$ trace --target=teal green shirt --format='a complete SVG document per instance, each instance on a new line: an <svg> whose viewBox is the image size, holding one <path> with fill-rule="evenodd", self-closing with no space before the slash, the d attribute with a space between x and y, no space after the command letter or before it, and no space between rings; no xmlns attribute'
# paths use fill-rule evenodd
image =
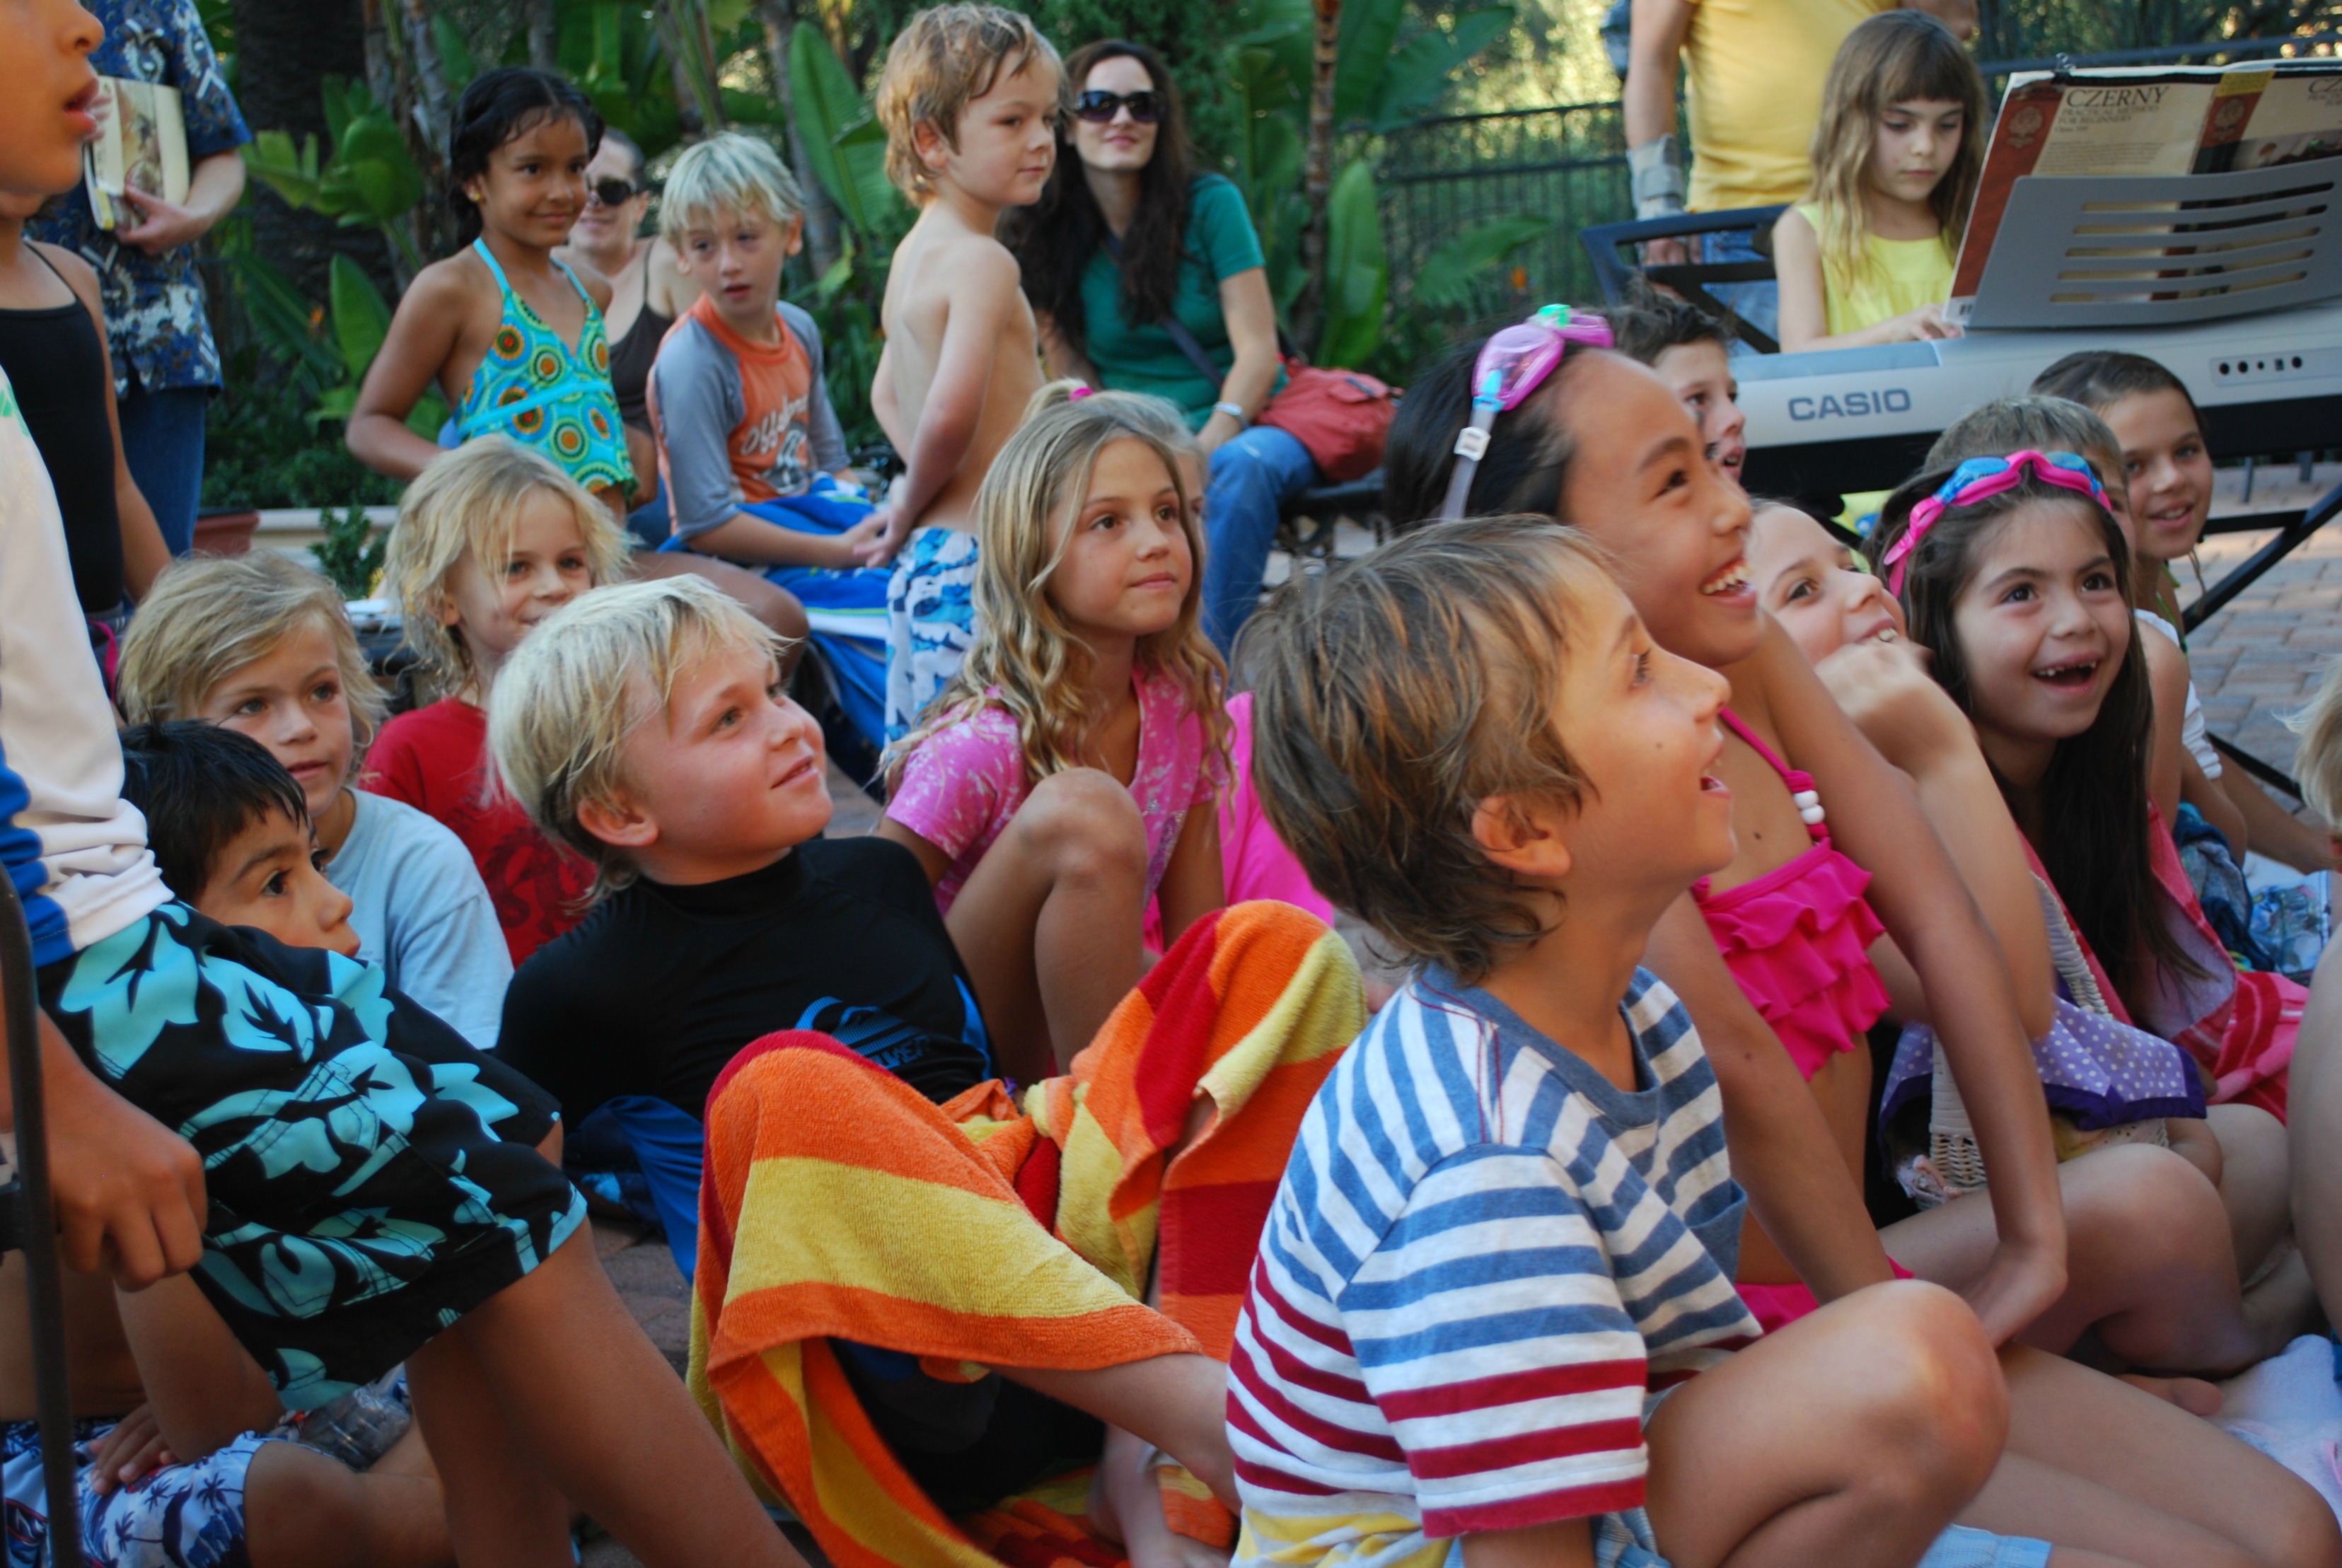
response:
<svg viewBox="0 0 2342 1568"><path fill-rule="evenodd" d="M1222 280L1266 264L1263 252L1240 191L1224 176L1206 174L1193 182L1173 313L1202 345L1220 374L1207 381L1160 324L1126 319L1120 265L1102 244L1092 255L1080 281L1088 360L1108 389L1158 394L1179 406L1192 428L1206 423L1234 355L1218 292Z"/></svg>

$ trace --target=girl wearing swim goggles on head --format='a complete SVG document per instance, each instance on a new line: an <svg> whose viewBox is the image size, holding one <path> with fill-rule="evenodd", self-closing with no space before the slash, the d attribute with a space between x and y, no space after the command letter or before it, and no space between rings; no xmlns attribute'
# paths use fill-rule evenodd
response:
<svg viewBox="0 0 2342 1568"><path fill-rule="evenodd" d="M1997 930L1987 924L1907 783L1852 726L1787 635L1757 608L1746 558L1747 498L1706 461L1700 431L1659 376L1595 343L1566 339L1557 365L1525 360L1496 389L1480 456L1456 457L1457 431L1475 424L1485 344L1469 345L1414 379L1392 431L1386 460L1386 512L1401 528L1439 515L1460 461L1475 463L1464 487L1465 513L1541 512L1576 525L1596 542L1656 643L1727 676L1733 721L1716 772L1734 795L1736 861L1661 922L1645 961L1686 1001L1709 1048L1734 1124L1733 1165L1767 1223L1744 1233L1738 1277L1763 1287L1805 1283L1827 1302L1904 1269L1959 1291L1999 1343L2015 1337L2061 1351L2089 1329L2138 1363L2165 1364L2195 1336L2194 1303L2105 1297L2078 1270L2068 1290L2067 1213L2029 1039L2048 1015L2046 994L2017 1000ZM1986 1203L1952 1203L1875 1233L1858 1197L1871 1064L1859 1030L1891 999L1895 1015L1937 1028L1993 1176ZM2169 1452L2170 1432L2109 1380L2047 1360L2025 1362L2013 1393L2020 1408L2108 1409L2107 1426ZM1827 931L1805 919L1756 920L1767 894L1818 877L1833 889ZM2065 1542L2086 1511L2059 1506L1995 1513L1987 1527ZM2103 1258L2106 1240L2094 1228L2119 1204L2076 1199L2077 1255ZM1783 1028L1806 1042L1810 1094L1784 1093ZM2027 1453L2036 1467L2063 1475L2071 1455ZM1800 972L1817 959L1804 981L1784 988L1765 972ZM2087 1479L2137 1495L2138 1483L2095 1474ZM1881 926L1892 944L1859 938ZM1867 944L1886 973L1869 974Z"/></svg>

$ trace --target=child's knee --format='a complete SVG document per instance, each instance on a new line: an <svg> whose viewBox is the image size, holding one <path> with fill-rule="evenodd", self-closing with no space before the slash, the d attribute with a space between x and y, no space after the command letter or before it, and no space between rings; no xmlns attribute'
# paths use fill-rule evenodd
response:
<svg viewBox="0 0 2342 1568"><path fill-rule="evenodd" d="M1145 821L1130 792L1110 775L1096 769L1075 769L1051 775L1036 784L1013 822L1016 832L1028 844L1046 856L1060 876L1126 877L1134 874L1144 880L1147 852Z"/></svg>
<svg viewBox="0 0 2342 1568"><path fill-rule="evenodd" d="M245 1477L244 1498L246 1539L255 1563L335 1561L315 1555L335 1542L352 1543L365 1539L375 1523L367 1516L361 1477L335 1460L291 1442L263 1443L254 1454Z"/></svg>
<svg viewBox="0 0 2342 1568"><path fill-rule="evenodd" d="M2080 1179L2068 1183L2065 1193L2072 1252L2077 1259L2089 1255L2127 1260L2135 1267L2187 1266L2203 1260L2211 1267L2233 1266L2228 1218L2217 1188L2195 1164L2173 1151L2142 1144L2097 1151L2071 1168Z"/></svg>
<svg viewBox="0 0 2342 1568"><path fill-rule="evenodd" d="M1912 1484L1964 1495L1981 1484L1999 1459L2007 1426L2007 1393L1996 1354L1972 1310L1954 1293L1921 1281L1899 1281L1866 1289L1838 1304L1867 1370L1857 1407L1850 1413L1866 1445L1877 1443L1877 1452L1900 1452L1916 1460L1907 1477Z"/></svg>

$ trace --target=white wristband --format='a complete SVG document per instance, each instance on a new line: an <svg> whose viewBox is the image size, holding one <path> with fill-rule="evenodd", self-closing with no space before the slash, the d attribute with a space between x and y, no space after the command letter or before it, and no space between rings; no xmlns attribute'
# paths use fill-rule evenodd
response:
<svg viewBox="0 0 2342 1568"><path fill-rule="evenodd" d="M1233 401L1221 400L1213 404L1214 412L1232 417L1240 426L1249 425L1250 421L1242 406Z"/></svg>

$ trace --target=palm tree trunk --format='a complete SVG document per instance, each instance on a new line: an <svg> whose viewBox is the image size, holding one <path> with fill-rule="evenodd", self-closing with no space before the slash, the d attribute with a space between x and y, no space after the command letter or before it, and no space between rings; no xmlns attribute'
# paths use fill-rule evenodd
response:
<svg viewBox="0 0 2342 1568"><path fill-rule="evenodd" d="M1335 131L1334 106L1341 0L1313 0L1315 43L1305 173L1304 198L1307 215L1302 236L1303 290L1296 305L1294 326L1301 343L1314 347L1322 307L1326 236L1326 211L1330 192Z"/></svg>
<svg viewBox="0 0 2342 1568"><path fill-rule="evenodd" d="M523 9L525 16L529 63L533 67L550 71L558 69L558 36L554 0L525 0Z"/></svg>
<svg viewBox="0 0 2342 1568"><path fill-rule="evenodd" d="M839 215L826 188L813 171L796 120L789 67L790 46L797 19L792 0L763 0L759 13L765 34L776 93L786 120L790 159L806 203L805 238L808 260L816 276L824 275L840 256Z"/></svg>

